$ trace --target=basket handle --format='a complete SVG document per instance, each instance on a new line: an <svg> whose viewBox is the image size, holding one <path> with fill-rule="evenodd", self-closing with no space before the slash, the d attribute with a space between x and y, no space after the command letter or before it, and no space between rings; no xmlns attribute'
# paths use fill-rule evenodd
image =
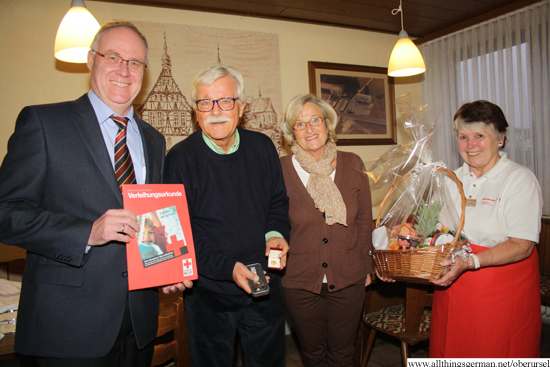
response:
<svg viewBox="0 0 550 367"><path fill-rule="evenodd" d="M463 189L463 185L454 172L442 167L437 167L437 170L446 172L457 184L461 195L461 204L462 210L458 229L455 236L455 241L458 241L461 232L463 228L465 222L465 218L466 200ZM380 224L381 216L382 211L390 196L401 182L410 177L411 173L417 173L414 169L406 174L391 187L383 201L380 205L375 227L378 228Z"/></svg>

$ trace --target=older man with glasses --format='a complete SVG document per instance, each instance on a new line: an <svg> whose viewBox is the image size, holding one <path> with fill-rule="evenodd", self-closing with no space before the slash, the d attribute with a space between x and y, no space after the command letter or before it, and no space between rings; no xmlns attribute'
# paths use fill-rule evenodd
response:
<svg viewBox="0 0 550 367"><path fill-rule="evenodd" d="M249 280L257 281L259 276L247 269L246 265L258 263L267 271L267 256L270 248L281 248L280 259L282 268L286 265L287 241L289 232L288 203L280 162L273 142L263 134L237 128L245 108L244 83L241 75L236 69L216 64L199 72L192 85L192 96L199 130L172 148L166 157L165 183L184 183L188 202L197 259L199 279L185 300L185 304L192 366L232 366L236 331L240 333L246 367L284 366L284 308L282 300L281 281L277 271L268 272L270 291L268 295L252 297Z"/></svg>

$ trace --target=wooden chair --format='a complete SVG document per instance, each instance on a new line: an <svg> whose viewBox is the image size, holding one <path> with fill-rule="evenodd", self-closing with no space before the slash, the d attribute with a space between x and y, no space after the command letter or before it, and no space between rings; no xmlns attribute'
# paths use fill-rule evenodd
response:
<svg viewBox="0 0 550 367"><path fill-rule="evenodd" d="M163 308L163 295L161 295L161 304L158 322L157 339L162 343L154 345L154 350L152 366L157 366L163 364L172 359L174 360L174 367L182 367L190 365L189 356L189 351L186 324L183 303L183 298L179 297L173 304L172 310ZM171 331L174 336L167 341L163 341L162 338L168 336Z"/></svg>
<svg viewBox="0 0 550 367"><path fill-rule="evenodd" d="M0 243L0 278L15 281L21 281L26 262L26 251L23 249L14 246L10 246Z"/></svg>
<svg viewBox="0 0 550 367"><path fill-rule="evenodd" d="M428 285L408 283L406 289L405 303L397 305L386 307L377 311L365 313L362 321L364 326L370 330L367 343L362 360L361 367L365 367L367 365L376 337L377 332L381 332L401 340L402 363L404 367L407 367L407 358L410 358L410 346L416 344L421 341L428 340L430 335L431 307L433 300L433 293L428 293L433 287Z"/></svg>
<svg viewBox="0 0 550 367"><path fill-rule="evenodd" d="M8 262L4 262L0 263L0 278L15 281L21 281L24 270L26 263L26 259L16 259Z"/></svg>
<svg viewBox="0 0 550 367"><path fill-rule="evenodd" d="M17 258L10 256L2 258L0 262L0 278L15 281L21 281L26 262L25 258ZM17 356L14 350L15 333L7 333L0 341L0 361L16 358ZM8 246L0 244L0 251L11 246ZM23 257L25 254L23 251Z"/></svg>
<svg viewBox="0 0 550 367"><path fill-rule="evenodd" d="M550 219L546 218L542 218L541 223L541 228L539 240L537 247L539 258L540 281L541 301L545 306L550 306L550 232L549 228L550 224Z"/></svg>
<svg viewBox="0 0 550 367"><path fill-rule="evenodd" d="M185 317L183 306L183 300L178 293L168 295L164 295L161 291L158 323L157 338L153 356L152 366L158 366L174 358L174 367L179 367L190 366L189 350ZM26 264L26 260L18 257L19 253L13 255L6 252L6 261L0 261L0 278L10 280L21 281L24 269ZM0 361L17 356L13 350L14 334L7 334L5 338L0 342ZM13 247L0 244L0 250L9 249ZM173 336L169 334L172 332Z"/></svg>
<svg viewBox="0 0 550 367"><path fill-rule="evenodd" d="M541 300L542 304L549 306L550 306L550 276L544 275L540 275L540 282Z"/></svg>

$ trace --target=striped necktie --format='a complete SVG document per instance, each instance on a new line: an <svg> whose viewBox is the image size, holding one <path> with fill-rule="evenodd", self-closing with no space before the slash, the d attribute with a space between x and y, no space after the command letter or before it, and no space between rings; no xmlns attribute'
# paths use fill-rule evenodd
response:
<svg viewBox="0 0 550 367"><path fill-rule="evenodd" d="M115 143L114 159L115 161L115 174L119 188L122 190L122 184L136 184L136 179L133 164L127 144L126 139L126 135L128 119L124 117L118 117L113 115L109 117L116 123L119 128L116 136Z"/></svg>

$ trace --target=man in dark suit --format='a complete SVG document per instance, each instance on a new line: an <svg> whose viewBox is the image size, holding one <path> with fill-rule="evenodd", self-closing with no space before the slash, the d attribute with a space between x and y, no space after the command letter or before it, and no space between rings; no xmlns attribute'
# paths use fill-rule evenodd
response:
<svg viewBox="0 0 550 367"><path fill-rule="evenodd" d="M152 358L152 341L157 333L158 293L157 288L128 292L126 253L125 246L139 229L135 214L124 209L120 186L124 183L160 183L164 166L165 139L161 134L134 114L132 103L140 90L148 57L147 41L134 25L125 21L105 24L97 33L88 56L92 90L75 101L46 105L24 107L17 120L15 130L8 144L8 151L0 168L0 242L21 247L27 250L27 263L23 279L18 315L15 343L15 350L25 356L29 356L41 366L149 366ZM115 174L115 145L120 143L117 135L123 131L133 168L125 164L126 175ZM185 289L184 284L164 288L165 292Z"/></svg>

